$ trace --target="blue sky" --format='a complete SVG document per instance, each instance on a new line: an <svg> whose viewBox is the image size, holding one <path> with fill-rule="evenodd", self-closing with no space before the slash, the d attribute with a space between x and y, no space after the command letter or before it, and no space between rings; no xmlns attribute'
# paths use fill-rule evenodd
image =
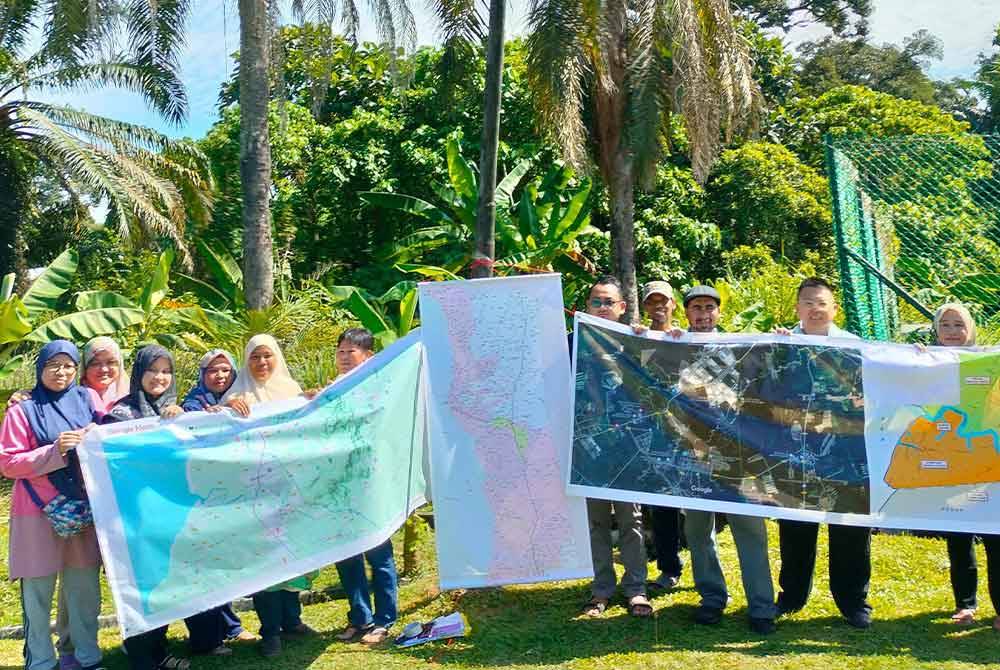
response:
<svg viewBox="0 0 1000 670"><path fill-rule="evenodd" d="M236 3L230 0L196 0L194 12L189 24L187 46L182 59L191 111L187 123L180 127L169 126L146 108L142 100L132 95L110 90L84 92L49 98L95 113L154 127L174 137L202 137L216 119L216 102L220 85L232 70L234 64L230 56L238 48L239 30ZM870 21L872 41L901 43L903 38L924 27L943 40L944 59L931 65L930 73L934 78L946 78L971 74L978 52L989 51L994 29L1000 21L1000 0L874 0L875 9ZM437 41L432 16L426 11L424 2L418 0L413 3L416 13L419 44L431 44ZM527 0L513 0L508 13L510 23L509 34L523 33L527 5ZM821 36L826 32L816 26L794 31L787 39L792 44ZM363 25L361 39L373 39L374 35L370 25Z"/></svg>

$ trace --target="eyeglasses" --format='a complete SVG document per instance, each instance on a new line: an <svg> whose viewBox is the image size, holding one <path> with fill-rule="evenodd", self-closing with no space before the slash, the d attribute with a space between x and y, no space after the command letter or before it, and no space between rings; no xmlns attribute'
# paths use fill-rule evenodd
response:
<svg viewBox="0 0 1000 670"><path fill-rule="evenodd" d="M609 298L591 298L589 302L591 308L597 309L603 307L611 307L622 301L610 298Z"/></svg>
<svg viewBox="0 0 1000 670"><path fill-rule="evenodd" d="M77 368L77 365L73 363L56 363L54 364L50 364L43 366L43 372L53 374L64 371L71 372L75 372Z"/></svg>
<svg viewBox="0 0 1000 670"><path fill-rule="evenodd" d="M107 368L112 369L120 367L119 361L115 360L109 361L105 361L91 360L86 366L88 369L93 368Z"/></svg>

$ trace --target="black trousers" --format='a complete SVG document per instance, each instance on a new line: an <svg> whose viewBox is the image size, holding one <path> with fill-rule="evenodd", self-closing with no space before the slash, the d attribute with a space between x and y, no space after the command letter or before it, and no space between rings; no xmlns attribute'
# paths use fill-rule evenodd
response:
<svg viewBox="0 0 1000 670"><path fill-rule="evenodd" d="M167 625L159 628L134 636L125 639L123 643L131 670L156 670L167 655Z"/></svg>
<svg viewBox="0 0 1000 670"><path fill-rule="evenodd" d="M681 527L680 512L677 508L663 507L650 507L657 565L660 572L675 577L681 577L683 564L680 556L681 544Z"/></svg>
<svg viewBox="0 0 1000 670"><path fill-rule="evenodd" d="M841 613L847 616L862 610L871 612L871 606L867 601L871 575L870 545L872 540L870 528L836 525L828 525L830 590L835 602ZM799 521L778 520L781 563L779 575L778 607L785 611L795 611L804 608L811 590L816 559L816 552L819 524Z"/></svg>
<svg viewBox="0 0 1000 670"><path fill-rule="evenodd" d="M977 603L978 572L975 552L974 535L962 533L947 533L946 539L950 565L950 578L957 609L976 609ZM1000 615L1000 565L1000 535L986 535L981 537L987 557L987 572L990 597L997 614Z"/></svg>

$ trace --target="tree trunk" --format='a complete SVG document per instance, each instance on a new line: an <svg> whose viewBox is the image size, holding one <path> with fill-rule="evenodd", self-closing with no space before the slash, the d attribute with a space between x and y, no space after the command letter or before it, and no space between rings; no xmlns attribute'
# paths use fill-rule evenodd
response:
<svg viewBox="0 0 1000 670"><path fill-rule="evenodd" d="M22 294L29 285L26 258L26 247L24 242L22 225L27 214L27 184L29 179L7 146L0 149L0 278L10 273L16 273L14 288L15 293Z"/></svg>
<svg viewBox="0 0 1000 670"><path fill-rule="evenodd" d="M479 278L492 276L495 251L495 198L503 68L504 56L504 40L506 0L490 0L490 14L486 61L486 78L484 98L484 116L479 167L479 190L476 235L476 256L471 269L471 277Z"/></svg>
<svg viewBox="0 0 1000 670"><path fill-rule="evenodd" d="M273 0L239 0L240 24L240 71L239 75L241 124L240 139L240 170L242 186L243 258L244 289L248 308L257 310L269 307L273 297L273 249L269 200L271 185L271 161L268 126L270 35L268 2Z"/></svg>
<svg viewBox="0 0 1000 670"><path fill-rule="evenodd" d="M632 158L622 146L613 157L613 167L608 184L609 190L612 250L612 257L614 270L622 284L624 297L628 305L623 320L626 324L638 321L638 299L636 281L634 237L634 167Z"/></svg>

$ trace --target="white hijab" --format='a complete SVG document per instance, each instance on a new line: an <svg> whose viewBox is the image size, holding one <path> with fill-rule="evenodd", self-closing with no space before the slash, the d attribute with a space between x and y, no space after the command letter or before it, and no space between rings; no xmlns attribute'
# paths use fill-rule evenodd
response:
<svg viewBox="0 0 1000 670"><path fill-rule="evenodd" d="M235 381L222 398L222 404L234 398L243 400L251 405L256 403L289 399L302 393L301 387L291 376L278 342L270 334L259 334L250 339L245 348L243 365ZM249 369L249 360L254 350L262 346L271 351L274 357L274 370L266 382L261 383L255 379Z"/></svg>

